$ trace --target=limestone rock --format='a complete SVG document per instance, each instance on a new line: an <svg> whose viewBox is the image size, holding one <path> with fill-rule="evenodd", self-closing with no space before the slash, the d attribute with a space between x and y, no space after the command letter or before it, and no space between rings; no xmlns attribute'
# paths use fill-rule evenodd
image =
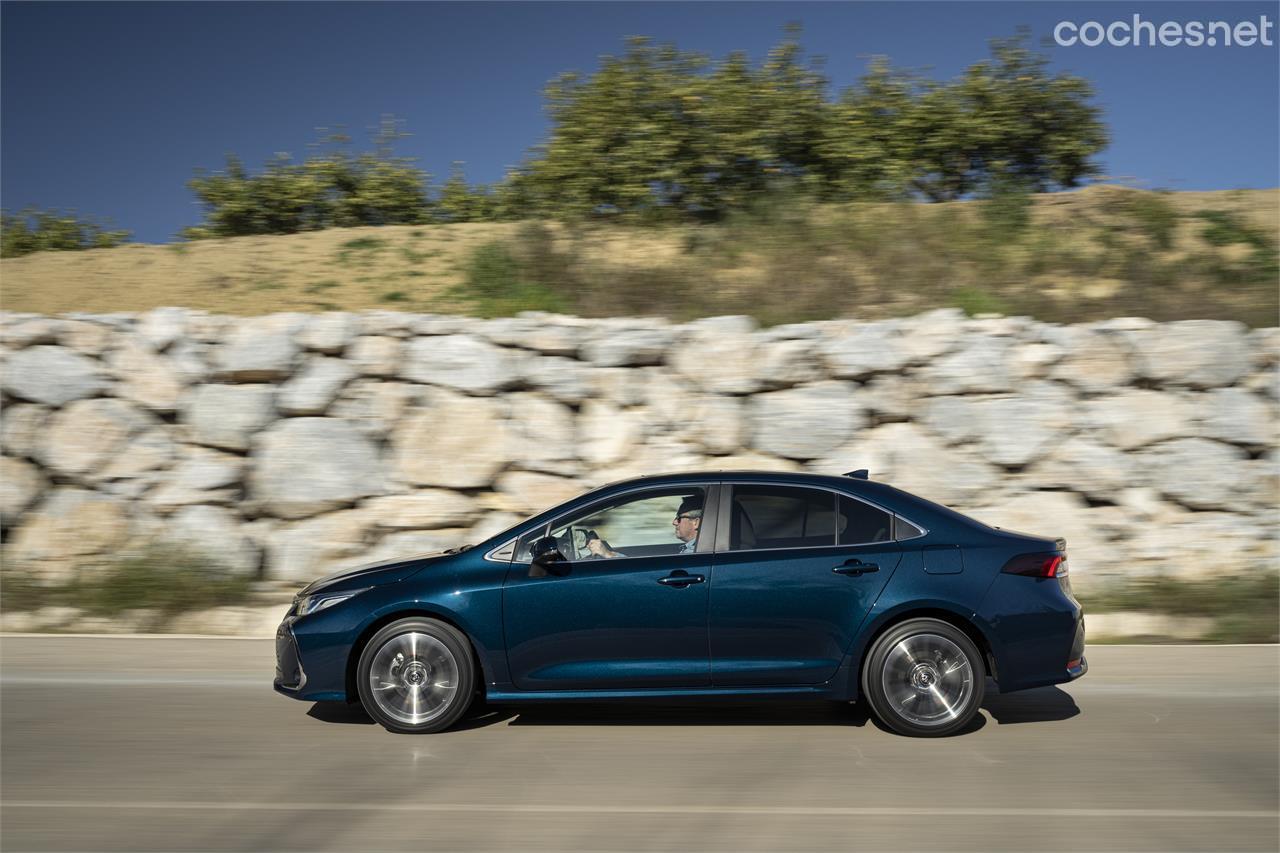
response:
<svg viewBox="0 0 1280 853"><path fill-rule="evenodd" d="M191 440L197 443L230 450L244 451L249 449L253 436L276 418L273 387L266 385L202 385L195 388L183 398L182 421L189 427Z"/></svg>
<svg viewBox="0 0 1280 853"><path fill-rule="evenodd" d="M361 507L369 524L380 528L401 529L433 529L466 526L475 520L478 510L475 500L463 494L445 489L423 489L406 494L375 497L363 503Z"/></svg>
<svg viewBox="0 0 1280 853"><path fill-rule="evenodd" d="M115 330L105 324L81 320L68 320L63 322L59 338L64 345L84 355L96 357L101 355L109 349L115 339Z"/></svg>
<svg viewBox="0 0 1280 853"><path fill-rule="evenodd" d="M1143 452L1139 468L1145 472L1148 482L1168 497L1186 506L1199 509L1235 509L1239 499L1236 493L1239 485L1236 473L1242 460L1247 457L1244 451L1229 445L1201 438L1190 438L1163 443Z"/></svg>
<svg viewBox="0 0 1280 853"><path fill-rule="evenodd" d="M662 364L676 341L670 329L630 329L597 335L581 347L582 358L598 367L613 367Z"/></svg>
<svg viewBox="0 0 1280 853"><path fill-rule="evenodd" d="M62 563L62 568L81 558L114 553L130 536L130 521L126 503L116 498L83 489L60 487L54 489L34 511L29 511L14 535L8 558L18 565L29 563Z"/></svg>
<svg viewBox="0 0 1280 853"><path fill-rule="evenodd" d="M152 410L164 413L170 413L176 410L184 385L181 376L168 359L157 355L139 339L128 337L110 355L109 362L112 369L120 379L116 389L116 396L133 401Z"/></svg>
<svg viewBox="0 0 1280 853"><path fill-rule="evenodd" d="M957 308L944 308L930 311L902 320L900 325L901 335L896 344L899 349L905 352L911 364L923 364L955 349L964 341L965 313Z"/></svg>
<svg viewBox="0 0 1280 853"><path fill-rule="evenodd" d="M205 557L238 575L257 576L261 561L261 551L255 542L240 530L239 518L228 509L221 507L198 505L183 508L172 517L164 536L166 540L178 544L193 554Z"/></svg>
<svg viewBox="0 0 1280 853"><path fill-rule="evenodd" d="M398 479L415 486L435 486L459 489L483 488L490 485L499 471L505 467L510 452L504 404L498 401L470 397L437 390L428 399L429 407L410 411L400 422L391 437L393 467Z"/></svg>
<svg viewBox="0 0 1280 853"><path fill-rule="evenodd" d="M46 466L67 477L83 477L97 471L122 450L130 437L152 425L155 421L125 401L114 399L77 400L54 415L51 419L38 451L40 461Z"/></svg>
<svg viewBox="0 0 1280 853"><path fill-rule="evenodd" d="M353 422L369 436L380 439L384 437L396 426L403 414L421 398L424 392L423 386L402 382L382 382L370 380L357 380L345 386L338 399L327 412L330 417L341 418Z"/></svg>
<svg viewBox="0 0 1280 853"><path fill-rule="evenodd" d="M1065 356L1050 371L1051 376L1069 383L1091 393L1099 393L1129 384L1135 376L1134 360L1131 348L1123 338L1116 334L1074 327L1064 338Z"/></svg>
<svg viewBox="0 0 1280 853"><path fill-rule="evenodd" d="M471 335L445 335L440 337L416 338L410 342L400 376L415 382L446 387L477 395L491 395L520 381L519 361L512 353Z"/></svg>
<svg viewBox="0 0 1280 853"><path fill-rule="evenodd" d="M64 327L64 320L35 316L6 324L0 330L0 344L16 349L42 344L52 345L60 343Z"/></svg>
<svg viewBox="0 0 1280 853"><path fill-rule="evenodd" d="M210 347L206 344L186 340L177 342L167 350L166 355L173 369L186 384L192 384L203 381L211 375L212 369L208 361Z"/></svg>
<svg viewBox="0 0 1280 853"><path fill-rule="evenodd" d="M538 473L519 471L508 471L497 480L496 491L506 499L508 510L519 515L531 515L554 506L580 494L584 491L583 486L575 480Z"/></svg>
<svg viewBox="0 0 1280 853"><path fill-rule="evenodd" d="M348 352L348 360L363 376L394 377L398 373L401 366L401 352L403 345L399 338L388 336L369 335L356 338Z"/></svg>
<svg viewBox="0 0 1280 853"><path fill-rule="evenodd" d="M983 336L971 340L963 348L939 357L920 371L928 393L936 395L1012 391L1017 386L1012 356L1016 346L1009 338Z"/></svg>
<svg viewBox="0 0 1280 853"><path fill-rule="evenodd" d="M147 496L147 502L161 512L167 512L186 505L231 503L236 500L246 464L245 458L192 445L185 448L183 457L160 487Z"/></svg>
<svg viewBox="0 0 1280 853"><path fill-rule="evenodd" d="M971 454L946 446L916 425L908 423L890 423L860 432L847 442L807 466L815 472L836 475L862 468L868 469L871 477L943 504L955 507L973 504L981 499L988 499L1000 490L1001 478L999 470Z"/></svg>
<svg viewBox="0 0 1280 853"><path fill-rule="evenodd" d="M714 460L713 470L736 471L763 471L796 472L803 470L802 466L793 460L780 458L752 451L745 451L726 456L718 457Z"/></svg>
<svg viewBox="0 0 1280 853"><path fill-rule="evenodd" d="M667 360L691 387L719 394L744 394L754 392L761 384L756 371L756 344L750 333L754 328L754 321L744 317L721 317L702 320L689 324L689 333L683 342L671 352Z"/></svg>
<svg viewBox="0 0 1280 853"><path fill-rule="evenodd" d="M786 339L771 343L765 343L757 348L755 356L755 373L765 387L773 389L784 388L817 381L825 377L820 343L813 339Z"/></svg>
<svg viewBox="0 0 1280 853"><path fill-rule="evenodd" d="M381 539L378 543L361 554L359 562L375 562L394 559L406 559L436 555L447 549L467 544L474 544L474 537L465 529L454 528L431 531L408 531L389 534Z"/></svg>
<svg viewBox="0 0 1280 853"><path fill-rule="evenodd" d="M620 407L627 407L640 405L646 402L653 388L659 385L666 387L672 382L672 373L662 368L616 368L597 368L589 371L590 395L599 401L608 402Z"/></svg>
<svg viewBox="0 0 1280 853"><path fill-rule="evenodd" d="M768 454L795 459L811 459L821 457L845 442L855 430L865 426L866 416L854 399L854 386L847 382L828 381L807 386L757 395L750 403L751 447Z"/></svg>
<svg viewBox="0 0 1280 853"><path fill-rule="evenodd" d="M272 531L267 540L265 576L273 580L307 582L330 573L376 560L377 556L371 554L368 515L362 510L345 510L282 526Z"/></svg>
<svg viewBox="0 0 1280 853"><path fill-rule="evenodd" d="M7 359L0 381L5 391L19 399L55 406L61 406L72 401L97 396L109 386L109 381L98 362L59 346L38 345L18 351Z"/></svg>
<svg viewBox="0 0 1280 853"><path fill-rule="evenodd" d="M177 307L160 307L152 310L139 318L137 332L157 353L163 351L182 339L187 334L188 310Z"/></svg>
<svg viewBox="0 0 1280 853"><path fill-rule="evenodd" d="M419 315L395 311L381 310L369 310L361 313L358 317L358 326L360 335L381 336L390 336L398 338L404 338L412 336L415 324L424 319ZM432 332L423 331L419 334L431 334Z"/></svg>
<svg viewBox="0 0 1280 853"><path fill-rule="evenodd" d="M1138 371L1140 376L1168 385L1187 385L1199 388L1228 386L1251 370L1253 355L1243 324L1231 321L1203 320L1183 320L1158 325L1146 330L1128 333L1138 353Z"/></svg>
<svg viewBox="0 0 1280 853"><path fill-rule="evenodd" d="M568 358L550 356L530 359L524 366L525 379L530 386L544 391L562 402L577 404L592 394L592 376L605 371L592 371L584 363ZM634 372L625 369L616 369L619 373L628 374Z"/></svg>
<svg viewBox="0 0 1280 853"><path fill-rule="evenodd" d="M823 345L822 353L833 377L845 379L862 379L877 373L895 372L903 368L911 358L911 353L899 346L901 335L895 323L885 322L847 324L833 329Z"/></svg>
<svg viewBox="0 0 1280 853"><path fill-rule="evenodd" d="M1200 417L1199 435L1236 444L1261 447L1269 444L1274 445L1280 437L1277 433L1276 407L1265 402L1258 396L1239 388L1218 388L1200 396L1204 400L1193 402Z"/></svg>
<svg viewBox="0 0 1280 853"><path fill-rule="evenodd" d="M28 404L13 404L4 406L0 413L0 445L6 455L35 458L43 438L46 424L53 410L45 406Z"/></svg>
<svg viewBox="0 0 1280 853"><path fill-rule="evenodd" d="M578 448L573 412L565 406L540 394L528 393L517 393L508 396L509 412L508 422L512 460L527 469L561 475L576 473Z"/></svg>
<svg viewBox="0 0 1280 853"><path fill-rule="evenodd" d="M254 444L255 465L250 474L250 493L268 514L283 518L301 518L350 505L363 498L384 493L386 489L383 468L376 447L354 424L335 419L303 417L280 421L258 436Z"/></svg>
<svg viewBox="0 0 1280 853"><path fill-rule="evenodd" d="M1091 400L1084 404L1082 421L1106 443L1126 450L1138 448L1171 438L1192 437L1197 430L1193 425L1195 407L1185 399L1177 395L1142 389L1130 389L1115 395Z"/></svg>
<svg viewBox="0 0 1280 853"><path fill-rule="evenodd" d="M0 524L7 527L42 496L49 485L38 468L25 461L6 456L0 456Z"/></svg>
<svg viewBox="0 0 1280 853"><path fill-rule="evenodd" d="M276 314L256 318L239 320L221 347L215 350L214 361L218 375L221 379L239 382L256 382L280 380L292 374L300 349L294 337L306 320L304 315Z"/></svg>
<svg viewBox="0 0 1280 853"><path fill-rule="evenodd" d="M488 339L499 345L533 350L547 355L574 356L585 339L582 329L528 317L513 317L490 320L482 327L482 334Z"/></svg>
<svg viewBox="0 0 1280 853"><path fill-rule="evenodd" d="M98 487L113 494L131 498L136 498L160 481L166 469L177 453L175 445L165 428L157 426L147 430L131 440L123 449L106 463L92 478Z"/></svg>
<svg viewBox="0 0 1280 853"><path fill-rule="evenodd" d="M1133 461L1125 453L1083 437L1074 436L1057 445L1047 459L1036 465L1031 473L1031 478L1041 486L1069 489L1096 499L1112 500L1134 485Z"/></svg>
<svg viewBox="0 0 1280 853"><path fill-rule="evenodd" d="M354 371L343 359L318 357L309 360L301 372L292 378L281 387L277 402L278 410L287 415L323 415L334 400L343 386L356 375Z"/></svg>
<svg viewBox="0 0 1280 853"><path fill-rule="evenodd" d="M297 342L307 349L333 355L341 353L359 330L359 321L354 315L342 312L330 312L308 318L305 325L297 336Z"/></svg>
<svg viewBox="0 0 1280 853"><path fill-rule="evenodd" d="M693 411L687 413L687 420L684 426L678 433L697 442L708 452L714 454L730 454L739 450L746 442L746 406L741 398L712 395L701 395L695 402Z"/></svg>
<svg viewBox="0 0 1280 853"><path fill-rule="evenodd" d="M602 466L620 461L633 451L642 436L643 417L634 410L618 408L612 404L590 400L583 404L578 423L580 457L591 466Z"/></svg>
<svg viewBox="0 0 1280 853"><path fill-rule="evenodd" d="M1022 466L1038 458L1052 448L1071 424L1072 401L1067 394L1050 383L1035 383L1025 388L1021 395L983 398L951 397L930 399L925 412L924 422L932 430L954 444L975 444L985 459L1001 466Z"/></svg>

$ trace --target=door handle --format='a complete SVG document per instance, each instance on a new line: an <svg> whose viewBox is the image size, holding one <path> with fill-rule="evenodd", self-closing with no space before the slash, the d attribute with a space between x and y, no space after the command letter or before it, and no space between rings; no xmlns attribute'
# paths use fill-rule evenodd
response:
<svg viewBox="0 0 1280 853"><path fill-rule="evenodd" d="M703 575L691 575L681 571L677 571L668 576L658 579L657 583L667 586L682 588L692 584L704 583L705 579Z"/></svg>
<svg viewBox="0 0 1280 853"><path fill-rule="evenodd" d="M879 565L874 563L864 563L858 559L854 559L832 569L834 573L852 576L860 576L866 573L870 573L879 571Z"/></svg>

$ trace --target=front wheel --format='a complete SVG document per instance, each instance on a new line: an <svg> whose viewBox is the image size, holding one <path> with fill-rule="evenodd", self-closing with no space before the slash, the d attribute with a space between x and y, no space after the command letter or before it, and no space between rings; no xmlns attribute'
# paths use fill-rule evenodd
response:
<svg viewBox="0 0 1280 853"><path fill-rule="evenodd" d="M431 733L447 729L465 713L473 695L475 682L475 667L466 638L452 626L432 619L408 617L381 628L364 647L357 665L357 680L361 702L367 713L389 730L404 733Z"/></svg>
<svg viewBox="0 0 1280 853"><path fill-rule="evenodd" d="M890 629L876 643L866 661L862 679L863 691L878 719L892 730L908 736L931 737L951 734L967 726L978 711L984 695L986 673L982 656L968 636L954 626L940 620L923 618L910 620Z"/></svg>

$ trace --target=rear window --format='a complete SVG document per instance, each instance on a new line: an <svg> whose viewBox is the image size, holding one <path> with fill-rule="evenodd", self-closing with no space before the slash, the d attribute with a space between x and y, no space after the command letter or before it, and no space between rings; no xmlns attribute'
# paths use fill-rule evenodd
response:
<svg viewBox="0 0 1280 853"><path fill-rule="evenodd" d="M753 550L829 546L836 544L835 494L829 491L796 487L776 486L734 485L730 521L730 550Z"/></svg>
<svg viewBox="0 0 1280 853"><path fill-rule="evenodd" d="M893 537L893 516L883 510L842 494L839 499L838 523L839 527L839 544L848 545L890 541Z"/></svg>

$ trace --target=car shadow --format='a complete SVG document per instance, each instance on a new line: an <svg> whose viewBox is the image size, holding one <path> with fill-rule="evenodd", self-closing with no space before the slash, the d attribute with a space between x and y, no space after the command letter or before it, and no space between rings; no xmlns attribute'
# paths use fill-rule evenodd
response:
<svg viewBox="0 0 1280 853"><path fill-rule="evenodd" d="M863 705L840 702L768 702L764 703L712 702L680 702L641 700L622 703L575 702L571 704L507 706L516 713L508 724L514 726L637 726L694 726L777 725L781 726L830 725L863 726L870 720Z"/></svg>
<svg viewBox="0 0 1280 853"><path fill-rule="evenodd" d="M559 704L493 705L477 701L449 732L461 732L502 724L521 726L838 726L862 727L869 724L883 731L891 731L869 714L866 704L828 701L790 702L730 702L637 700L626 702L574 702ZM1081 713L1071 696L1054 686L1002 695L990 684L979 715L953 736L965 736L985 727L988 714L998 725L1063 720ZM336 702L317 702L306 712L309 717L325 723L367 725L375 724L359 704Z"/></svg>
<svg viewBox="0 0 1280 853"><path fill-rule="evenodd" d="M1072 696L1054 686L1049 686L1002 695L990 689L981 706L1000 725L1035 722L1061 721L1079 715L1080 711Z"/></svg>

